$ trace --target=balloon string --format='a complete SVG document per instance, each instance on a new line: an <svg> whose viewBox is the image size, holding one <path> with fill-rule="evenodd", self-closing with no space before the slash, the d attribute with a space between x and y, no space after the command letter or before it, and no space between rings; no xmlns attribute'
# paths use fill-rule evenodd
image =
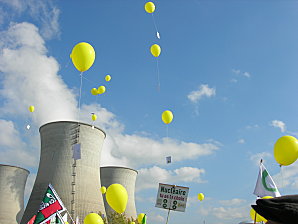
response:
<svg viewBox="0 0 298 224"><path fill-rule="evenodd" d="M77 114L78 120L78 124L80 120L80 116L81 102L82 88L83 75L83 72L81 72L80 75L80 90L79 95L78 110L78 116Z"/></svg>
<svg viewBox="0 0 298 224"><path fill-rule="evenodd" d="M158 91L160 91L160 76L159 72L160 74L159 69L159 62L157 57L157 74L158 84L157 89L158 87Z"/></svg>
<svg viewBox="0 0 298 224"><path fill-rule="evenodd" d="M166 125L166 136L168 139L168 125Z"/></svg>
<svg viewBox="0 0 298 224"><path fill-rule="evenodd" d="M160 37L157 26L155 20L153 13L152 12L152 17L154 25L158 39L160 39Z"/></svg>
<svg viewBox="0 0 298 224"><path fill-rule="evenodd" d="M283 170L282 166L280 166L281 172L281 180L282 178L281 184L281 188L285 187L284 186L284 183Z"/></svg>

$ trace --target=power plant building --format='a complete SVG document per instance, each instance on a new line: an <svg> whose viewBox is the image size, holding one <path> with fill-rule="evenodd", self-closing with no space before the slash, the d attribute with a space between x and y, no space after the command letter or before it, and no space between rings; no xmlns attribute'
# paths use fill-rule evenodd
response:
<svg viewBox="0 0 298 224"><path fill-rule="evenodd" d="M7 224L13 224L20 223L22 217L24 212L24 192L27 179L29 172L28 170L19 167L13 166L0 164L0 199L1 203L0 208L0 223Z"/></svg>
<svg viewBox="0 0 298 224"><path fill-rule="evenodd" d="M106 135L101 129L88 124L69 121L60 121L46 124L40 127L41 147L40 161L37 176L26 208L22 219L21 224L26 224L31 217L37 213L39 206L50 182L73 218L79 217L80 222L82 223L86 215L92 212L100 212L106 216L103 199L100 189L101 185L100 180L100 172L99 170L102 146Z"/></svg>
<svg viewBox="0 0 298 224"><path fill-rule="evenodd" d="M112 184L116 184L115 183L123 185L126 189L128 194L128 200L125 212L126 217L131 219L131 217L136 220L137 216L137 213L135 203L135 186L137 174L137 171L129 168L121 167L107 166L109 167L101 167L100 170L101 184L107 188ZM104 201L106 212L108 216L107 217L114 212L115 212L108 204L104 195Z"/></svg>

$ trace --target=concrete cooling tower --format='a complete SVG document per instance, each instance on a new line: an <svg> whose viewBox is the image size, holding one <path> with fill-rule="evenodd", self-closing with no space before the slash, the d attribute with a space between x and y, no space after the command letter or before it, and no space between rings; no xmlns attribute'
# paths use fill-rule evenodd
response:
<svg viewBox="0 0 298 224"><path fill-rule="evenodd" d="M122 185L126 188L128 195L128 199L127 206L125 212L126 217L136 219L137 215L135 203L135 196L134 198L135 190L135 186L137 174L137 171L129 168L121 167L116 167L110 166L112 167L102 167L100 168L100 172L101 184L107 188L112 184L113 184L117 183ZM105 207L107 215L108 215L115 211L109 206L104 195L104 199Z"/></svg>
<svg viewBox="0 0 298 224"><path fill-rule="evenodd" d="M104 204L102 195L100 191L100 172L99 172L101 152L104 139L106 135L102 130L89 124L67 121L55 122L46 124L40 127L41 149L40 161L37 175L33 189L22 219L22 224L26 224L31 217L37 213L40 204L44 196L49 183L51 183L69 212L74 219L78 216L81 223L82 223L86 215L92 212L100 212L105 214ZM81 159L73 160L73 151L79 152L72 149L77 149L80 143L80 153L75 154L81 156Z"/></svg>
<svg viewBox="0 0 298 224"><path fill-rule="evenodd" d="M28 170L19 167L0 164L0 223L7 224L13 224L20 223L24 210L24 192L25 186L29 172Z"/></svg>

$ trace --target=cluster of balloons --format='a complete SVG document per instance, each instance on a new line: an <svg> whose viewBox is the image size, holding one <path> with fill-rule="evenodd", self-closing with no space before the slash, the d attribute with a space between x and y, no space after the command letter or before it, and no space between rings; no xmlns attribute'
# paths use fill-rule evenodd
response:
<svg viewBox="0 0 298 224"><path fill-rule="evenodd" d="M287 166L293 163L297 160L298 156L298 141L295 137L291 136L281 136L276 142L274 146L274 157L278 164L280 164L280 166Z"/></svg>
<svg viewBox="0 0 298 224"><path fill-rule="evenodd" d="M102 86L97 87L99 88L93 88L91 89L91 93L92 95L96 95L105 93L106 89L106 87L102 85Z"/></svg>

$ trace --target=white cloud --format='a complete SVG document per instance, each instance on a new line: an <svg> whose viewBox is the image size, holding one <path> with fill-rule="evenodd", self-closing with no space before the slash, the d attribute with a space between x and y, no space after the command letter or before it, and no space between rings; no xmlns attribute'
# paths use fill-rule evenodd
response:
<svg viewBox="0 0 298 224"><path fill-rule="evenodd" d="M284 188L288 187L292 189L298 190L298 163L296 162L289 166L285 166L281 167L280 172L277 174L273 176L273 178L277 186L277 188Z"/></svg>
<svg viewBox="0 0 298 224"><path fill-rule="evenodd" d="M250 76L252 75L248 72L244 72L238 69L232 69L232 73L233 73L238 76L242 76L248 78L252 77Z"/></svg>
<svg viewBox="0 0 298 224"><path fill-rule="evenodd" d="M243 72L243 76L247 77L248 78L252 77L250 76L252 75L248 72Z"/></svg>
<svg viewBox="0 0 298 224"><path fill-rule="evenodd" d="M159 182L160 183L170 183L189 182L202 183L206 182L200 177L205 174L205 170L192 167L183 167L178 169L172 170L168 170L160 168L160 167L155 166L150 168L145 168L138 170L139 174L138 175L137 182L136 187L137 185L137 191L139 191L145 189L153 188L157 188Z"/></svg>
<svg viewBox="0 0 298 224"><path fill-rule="evenodd" d="M220 200L219 203L225 206L235 206L240 205L246 202L246 200L237 198L233 198L235 199L227 200Z"/></svg>
<svg viewBox="0 0 298 224"><path fill-rule="evenodd" d="M0 110L0 114L4 114L16 116L29 117L33 117L38 125L53 121L62 120L73 120L76 113L76 100L72 91L67 88L61 77L57 75L59 65L55 59L46 55L46 49L43 38L39 35L38 30L34 25L27 23L13 24L6 32L1 33L0 45L2 48L0 55L0 70L3 74L2 79L2 88L0 91L0 97L5 99L5 104ZM35 112L29 115L28 105L35 105Z"/></svg>
<svg viewBox="0 0 298 224"><path fill-rule="evenodd" d="M232 72L237 75L238 75L242 72L238 69L232 69Z"/></svg>
<svg viewBox="0 0 298 224"><path fill-rule="evenodd" d="M279 120L275 120L271 121L270 125L274 127L275 127L279 128L281 132L285 132L286 130L286 126L284 122Z"/></svg>
<svg viewBox="0 0 298 224"><path fill-rule="evenodd" d="M243 139L239 139L238 142L240 144L244 144L245 142L245 140Z"/></svg>
<svg viewBox="0 0 298 224"><path fill-rule="evenodd" d="M1 163L23 167L32 167L37 166L39 157L37 157L38 153L36 153L36 148L29 148L27 144L22 141L20 134L16 129L12 121L0 120L0 128L1 132L0 139L0 153Z"/></svg>
<svg viewBox="0 0 298 224"><path fill-rule="evenodd" d="M187 97L191 102L196 103L202 99L204 97L210 97L215 96L216 92L216 89L214 88L208 88L210 87L206 84L203 84L199 86L198 90L193 91L189 93Z"/></svg>
<svg viewBox="0 0 298 224"><path fill-rule="evenodd" d="M6 20L9 22L13 21L15 17L29 14L28 15L32 17L35 22L41 27L41 33L44 38L49 39L60 35L60 30L58 20L59 20L60 10L54 5L53 1L49 0L42 0L44 1L36 0L0 0L0 4L2 4L9 8L11 12L3 14L2 23ZM3 17L7 17L6 19Z"/></svg>

